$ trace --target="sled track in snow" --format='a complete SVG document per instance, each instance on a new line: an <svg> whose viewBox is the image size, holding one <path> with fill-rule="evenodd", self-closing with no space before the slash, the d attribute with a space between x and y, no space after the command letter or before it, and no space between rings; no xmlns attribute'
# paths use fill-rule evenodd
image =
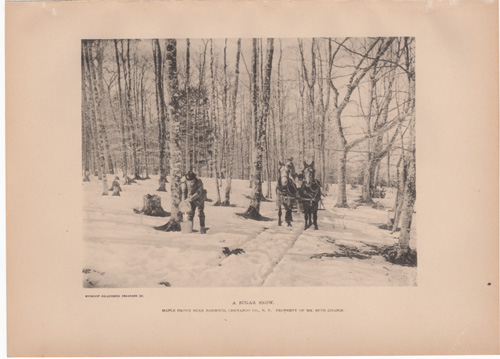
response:
<svg viewBox="0 0 500 359"><path fill-rule="evenodd" d="M279 255L277 260L273 263L272 267L264 274L262 282L261 281L260 286L264 286L264 285L268 278L273 272L274 270L279 264L290 249L292 249L298 239L304 232L304 230L302 226L301 225L301 230L298 231L294 236L289 246Z"/></svg>
<svg viewBox="0 0 500 359"><path fill-rule="evenodd" d="M295 226L291 228L284 226L280 227L275 223L267 228L241 243L238 248L243 249L245 253L235 254L231 254L222 259L215 270L217 273L215 281L221 281L221 285L226 286L245 286L258 287L263 285L269 276L287 253L294 245L298 238L303 232L303 222L298 222ZM237 248L230 248L231 251Z"/></svg>

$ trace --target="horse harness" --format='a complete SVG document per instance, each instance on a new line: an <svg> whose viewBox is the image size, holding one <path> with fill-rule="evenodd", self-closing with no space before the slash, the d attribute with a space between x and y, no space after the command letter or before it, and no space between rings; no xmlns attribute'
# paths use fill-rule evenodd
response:
<svg viewBox="0 0 500 359"><path fill-rule="evenodd" d="M311 203L319 201L319 200L321 196L321 189L319 185L315 182L310 185L312 186L309 186L304 182L302 186L301 191L302 194L310 193L313 195L305 197L300 196L299 200L303 201L307 201ZM304 191L304 187L309 189L308 193ZM314 184L315 185L317 189L315 191L313 188Z"/></svg>
<svg viewBox="0 0 500 359"><path fill-rule="evenodd" d="M295 197L291 192L292 192L290 189L290 183L292 183L293 182L289 182L286 186L283 186L280 182L278 189L279 189L279 193L282 198L286 200L296 200L296 198L297 188L292 185L294 184L291 185L295 193ZM287 190L286 191L287 194L285 194L283 190Z"/></svg>

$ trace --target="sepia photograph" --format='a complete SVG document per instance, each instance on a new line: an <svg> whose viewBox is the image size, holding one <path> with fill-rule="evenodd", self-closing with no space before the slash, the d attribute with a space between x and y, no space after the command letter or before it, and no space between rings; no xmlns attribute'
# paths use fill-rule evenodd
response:
<svg viewBox="0 0 500 359"><path fill-rule="evenodd" d="M9 357L203 357L477 355L499 353L498 100L498 2L332 1L209 1L7 1L6 6L6 295L7 345Z"/></svg>
<svg viewBox="0 0 500 359"><path fill-rule="evenodd" d="M84 288L215 287L417 286L415 103L415 39L411 37L317 38L147 39L81 40L83 239L84 243L83 284Z"/></svg>

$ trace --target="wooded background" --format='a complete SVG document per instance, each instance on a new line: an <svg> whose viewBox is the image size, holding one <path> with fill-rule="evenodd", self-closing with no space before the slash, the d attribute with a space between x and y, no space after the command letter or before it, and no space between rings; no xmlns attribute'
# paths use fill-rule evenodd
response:
<svg viewBox="0 0 500 359"><path fill-rule="evenodd" d="M226 180L225 192L217 195L217 203L230 203L231 179L251 179L258 196L272 197L271 181L276 181L278 162L293 155L296 169L301 171L303 161L315 163L316 175L326 192L330 184L336 184L337 206L347 207L346 189L348 185L362 185L362 202L370 204L380 194L376 186L391 186L399 189L395 206L413 211L415 196L415 38L398 38L233 39L135 40L82 40L82 169L84 174L93 173L103 180L103 189L107 192L106 173L115 174L121 173L126 180L149 178L151 174L160 175L160 188L168 175L181 176L191 169L200 176Z"/></svg>

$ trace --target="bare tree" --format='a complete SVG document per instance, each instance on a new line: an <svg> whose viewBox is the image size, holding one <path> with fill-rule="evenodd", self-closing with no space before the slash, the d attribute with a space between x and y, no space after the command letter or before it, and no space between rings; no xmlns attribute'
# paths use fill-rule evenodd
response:
<svg viewBox="0 0 500 359"><path fill-rule="evenodd" d="M182 175L182 151L180 137L180 109L179 96L180 98L177 64L177 41L174 39L166 39L166 63L167 79L168 101L168 110L170 126L170 139L169 144L171 179L171 216L169 222L162 226L155 228L166 231L180 231L180 223L182 216L178 208L181 200L181 191L180 182Z"/></svg>
<svg viewBox="0 0 500 359"><path fill-rule="evenodd" d="M166 128L166 106L164 96L162 65L161 47L158 39L152 41L155 72L156 96L156 104L158 117L159 139L158 138L159 146L159 164L160 172L159 187L156 191L166 191L166 178L167 174L165 166L165 150L167 133Z"/></svg>
<svg viewBox="0 0 500 359"><path fill-rule="evenodd" d="M94 67L93 60L92 42L84 40L83 45L85 53L84 59L86 65L82 64L85 68L87 74L87 78L91 100L91 106L96 127L98 130L98 139L96 135L98 154L99 152L99 161L100 171L102 175L103 187L102 195L108 195L107 180L104 149L104 133L105 129L102 120L100 109L102 108L101 101L97 84L96 85L97 80Z"/></svg>
<svg viewBox="0 0 500 359"><path fill-rule="evenodd" d="M185 73L186 71L185 86L186 105L185 111L186 115L184 123L185 123L185 158L186 164L182 167L184 168L183 172L187 172L187 170L191 170L192 166L192 160L190 150L191 150L190 145L190 42L189 37L186 41L186 58ZM193 144L193 150L194 148L194 142Z"/></svg>
<svg viewBox="0 0 500 359"><path fill-rule="evenodd" d="M370 74L370 91L368 109L368 113L363 113L361 102L361 92L360 95L360 107L366 122L367 138L366 144L368 151L366 165L364 170L363 179L362 195L361 198L364 203L373 204L374 191L376 186L377 171L380 167L381 160L389 154L398 135L399 127L396 127L396 130L386 145L383 144L384 134L382 133L372 139L372 133L378 131L388 124L389 106L394 97L393 84L395 80L394 69L386 70L385 67L378 67L376 64ZM378 90L383 87L385 88L385 95ZM382 101L378 100L382 97Z"/></svg>
<svg viewBox="0 0 500 359"><path fill-rule="evenodd" d="M216 98L215 75L214 60L213 43L213 39L210 42L210 74L211 84L210 111L212 122L213 129L212 131L214 143L214 165L215 179L217 195L217 199L214 205L220 205L221 203L219 180L220 171L219 170L219 154L220 148L218 132L218 116L216 116L216 109L217 105Z"/></svg>
<svg viewBox="0 0 500 359"><path fill-rule="evenodd" d="M131 146L132 152L132 166L134 173L134 179L140 179L139 173L137 153L137 145L136 126L136 122L133 115L132 105L132 75L131 71L130 58L130 40L127 40L127 47L126 56L122 53L123 59L124 67L124 76L126 91L126 102L126 108L128 127L129 138Z"/></svg>
<svg viewBox="0 0 500 359"><path fill-rule="evenodd" d="M100 110L103 121L102 120L103 127L104 125L104 120L107 116L106 107L103 102L105 95L104 87L103 64L103 57L104 45L102 41L99 41L97 47L96 51L97 71L97 82L99 91L100 101ZM114 174L114 169L113 162L111 154L107 132L104 127L103 134L103 139L106 152L107 165L108 173Z"/></svg>
<svg viewBox="0 0 500 359"><path fill-rule="evenodd" d="M315 44L316 40L313 37L311 45L311 69L309 74L306 64L304 54L303 41L298 39L299 50L301 57L301 63L302 67L301 72L303 81L307 87L307 106L308 114L309 134L310 154L314 162L316 156L315 146L316 128L315 96L315 88L317 76Z"/></svg>
<svg viewBox="0 0 500 359"><path fill-rule="evenodd" d="M143 149L145 173L146 174L144 179L150 179L149 174L149 158L148 154L147 133L146 119L145 110L145 87L144 83L145 71L145 66L143 65L141 69L140 80L140 115L142 127L143 135Z"/></svg>
<svg viewBox="0 0 500 359"><path fill-rule="evenodd" d="M120 111L120 115L121 135L122 143L121 141L122 158L123 164L122 162L123 177L127 176L128 167L127 160L126 140L125 129L125 116L123 112L123 99L121 83L121 78L120 59L118 51L118 40L114 40L115 52L118 77L117 79L118 83L118 91Z"/></svg>
<svg viewBox="0 0 500 359"><path fill-rule="evenodd" d="M257 40L253 39L252 81L253 85L252 97L253 99L253 114L255 118L257 131L256 152L254 160L254 184L251 202L246 212L243 214L245 218L257 219L261 218L260 211L260 205L262 194L262 161L266 136L266 125L269 112L270 88L274 47L274 39L267 39L266 68L262 91L262 111L257 119L258 111L257 104L259 92L257 86L257 76L258 70L257 65L258 61Z"/></svg>
<svg viewBox="0 0 500 359"><path fill-rule="evenodd" d="M235 71L235 78L233 86L232 101L231 116L229 128L230 128L229 133L228 155L227 156L228 160L228 164L226 170L227 175L226 180L225 199L222 204L229 207L230 203L231 184L233 173L233 169L234 153L236 130L236 111L238 90L239 74L239 67L241 48L241 39L238 39L237 44L236 60Z"/></svg>
<svg viewBox="0 0 500 359"><path fill-rule="evenodd" d="M329 79L330 86L334 94L333 100L334 112L334 122L336 127L337 141L340 151L340 157L338 160L338 169L337 176L338 190L337 207L347 207L346 180L346 173L347 153L355 146L369 138L365 136L348 143L344 134L344 128L342 122L342 113L351 99L352 94L366 74L373 68L394 40L393 38L385 39L377 38L371 43L366 51L358 62L349 79L344 97L339 104L339 92L330 74ZM340 47L344 46L345 40L338 45L337 49L331 56L334 58ZM371 57L371 53L378 46L375 57ZM363 66L366 61L366 66Z"/></svg>
<svg viewBox="0 0 500 359"><path fill-rule="evenodd" d="M327 121L330 103L330 92L331 88L328 83L326 76L324 76L321 52L319 44L320 44L319 40L316 44L317 48L317 55L319 62L318 80L317 78L318 89L319 107L321 119L318 137L319 137L319 144L320 174L320 181L322 186L326 186L326 159L325 155L326 151L325 146L326 142L325 137ZM328 56L327 69L327 74L331 73L335 56ZM328 40L329 50L329 55L331 54L331 42Z"/></svg>
<svg viewBox="0 0 500 359"><path fill-rule="evenodd" d="M408 106L407 111L410 117L410 123L409 127L410 135L410 142L404 164L407 175L404 191L404 198L402 207L401 230L398 245L399 243L398 257L401 258L407 256L409 252L410 231L411 229L414 206L416 199L416 171L415 148L415 85L414 57L412 44L410 38L404 38L403 43L405 62L405 68L408 80Z"/></svg>

